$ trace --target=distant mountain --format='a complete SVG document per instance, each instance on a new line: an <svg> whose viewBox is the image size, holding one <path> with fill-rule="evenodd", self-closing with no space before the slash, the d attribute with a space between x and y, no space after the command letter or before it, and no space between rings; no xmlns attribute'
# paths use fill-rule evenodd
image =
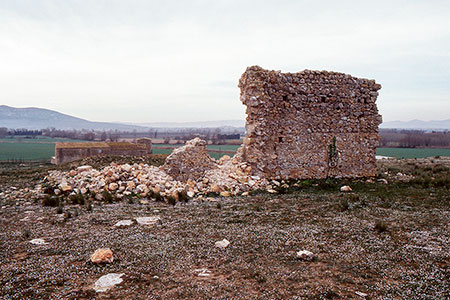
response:
<svg viewBox="0 0 450 300"><path fill-rule="evenodd" d="M213 121L193 122L164 122L142 123L126 123L128 124L137 125L156 128L210 128L235 127L240 128L245 127L245 120L221 120L217 121Z"/></svg>
<svg viewBox="0 0 450 300"><path fill-rule="evenodd" d="M432 130L450 130L450 119L444 120L440 120L424 121L415 119L417 120L403 121L397 121L383 122L380 126L380 128L387 128L408 129Z"/></svg>
<svg viewBox="0 0 450 300"><path fill-rule="evenodd" d="M4 105L0 105L0 127L6 127L10 129L23 129L36 130L48 128L54 128L62 130L69 130L74 129L79 130L83 129L100 131L105 130L113 130L130 131L134 130L141 131L146 131L148 128L140 126L115 123L99 122L94 122L83 119L60 113L56 111L46 109L30 107L31 108L17 108Z"/></svg>

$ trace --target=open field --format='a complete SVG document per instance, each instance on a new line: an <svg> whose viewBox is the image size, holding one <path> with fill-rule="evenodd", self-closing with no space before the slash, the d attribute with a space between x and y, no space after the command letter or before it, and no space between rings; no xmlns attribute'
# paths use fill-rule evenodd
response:
<svg viewBox="0 0 450 300"><path fill-rule="evenodd" d="M377 162L380 176L372 180L303 180L277 195L258 193L245 197L195 199L173 205L149 199L146 203L136 196L119 202L108 203L85 198L85 204L71 204L71 200L63 198L62 207L43 206L41 199L31 198L25 189L38 185L49 169L60 168L67 170L82 164L90 164L97 168L109 164L112 159L92 158L58 167L33 163L17 164L2 164L0 175L0 227L9 229L0 232L0 299L448 299L450 274L450 159L416 160L385 160ZM111 272L124 274L122 283L105 292L97 293L91 287L99 277ZM114 263L94 266L88 258L99 247L110 247L114 253ZM116 221L144 216L159 216L162 220L151 226L135 224L121 228L114 227ZM162 163L161 157L140 158L120 157L120 162L144 162L158 165ZM303 249L311 251L315 257L312 261L299 260L295 253ZM215 248L214 242L225 238L232 243L225 249ZM350 193L338 192L342 184L349 184L354 190ZM42 237L49 244L33 245L29 240ZM389 183L385 184L376 179L385 179Z"/></svg>
<svg viewBox="0 0 450 300"><path fill-rule="evenodd" d="M9 161L13 160L20 161L49 161L52 156L54 156L55 150L55 142L83 142L82 140L78 140L57 138L52 138L41 136L39 136L33 139L20 137L10 138L6 138L0 139L0 161Z"/></svg>
<svg viewBox="0 0 450 300"><path fill-rule="evenodd" d="M39 137L35 139L0 139L0 161L16 160L25 161L33 161L31 160L44 161L49 160L54 154L54 144L61 141L72 142L83 142L79 140L62 139L58 138L54 139L46 137ZM450 156L450 149L427 149L389 148L377 148L377 155L387 156L399 158L418 158L440 156ZM235 151L240 147L237 145L207 145L208 149L227 151ZM171 149L153 149L153 154L165 154L167 155L171 153ZM181 145L165 144L154 144L154 147L178 147ZM211 156L217 159L226 154L214 152L210 152Z"/></svg>
<svg viewBox="0 0 450 300"><path fill-rule="evenodd" d="M400 158L420 158L440 156L450 156L450 148L429 148L431 149L425 148L377 148L377 155L387 156L391 157Z"/></svg>

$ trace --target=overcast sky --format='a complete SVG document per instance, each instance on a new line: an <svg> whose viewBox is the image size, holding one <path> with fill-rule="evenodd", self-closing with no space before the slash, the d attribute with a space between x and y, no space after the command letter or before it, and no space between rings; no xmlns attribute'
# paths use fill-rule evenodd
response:
<svg viewBox="0 0 450 300"><path fill-rule="evenodd" d="M0 0L0 104L18 107L43 107L95 121L160 122L245 119L245 108L239 100L238 79L248 66L254 65L286 72L296 72L305 69L339 71L359 77L374 79L382 85L377 103L384 121L419 119L450 119L450 1L344 1L282 1L243 1L184 1L80 0L76 1L64 0L47 1L43 0Z"/></svg>

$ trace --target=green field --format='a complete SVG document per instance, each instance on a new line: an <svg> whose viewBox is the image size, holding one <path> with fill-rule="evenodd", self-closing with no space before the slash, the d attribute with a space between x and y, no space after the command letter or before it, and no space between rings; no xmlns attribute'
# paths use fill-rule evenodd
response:
<svg viewBox="0 0 450 300"><path fill-rule="evenodd" d="M409 148L377 148L377 155L379 155L400 158L421 158L439 156L450 156L450 149L445 149L441 148L437 149Z"/></svg>
<svg viewBox="0 0 450 300"><path fill-rule="evenodd" d="M80 140L75 140L59 138L39 137L35 139L19 138L8 138L0 139L0 161L27 160L40 160L45 161L50 159L54 154L54 146L56 142L83 142ZM440 156L450 156L450 149L421 149L399 148L377 148L377 155L401 158L418 158ZM229 151L236 151L239 146L235 145L208 145L209 149ZM170 154L172 150L168 149L153 149L153 154ZM154 144L155 147L179 147L179 145L158 144ZM216 153L210 153L211 156L217 159L226 154Z"/></svg>
<svg viewBox="0 0 450 300"><path fill-rule="evenodd" d="M55 144L57 142L83 142L82 140L78 140L59 138L53 138L40 136L33 139L20 137L0 139L0 161L49 161L52 156L54 156Z"/></svg>

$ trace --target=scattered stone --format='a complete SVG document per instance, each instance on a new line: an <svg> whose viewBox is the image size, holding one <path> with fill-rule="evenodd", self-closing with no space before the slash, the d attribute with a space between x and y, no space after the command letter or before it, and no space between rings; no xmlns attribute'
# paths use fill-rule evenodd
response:
<svg viewBox="0 0 450 300"><path fill-rule="evenodd" d="M99 248L101 249L97 249L91 257L92 264L93 263L97 264L100 263L112 263L113 261L113 252L108 248Z"/></svg>
<svg viewBox="0 0 450 300"><path fill-rule="evenodd" d="M351 192L352 190L350 186L346 185L344 187L343 185L340 189L341 192Z"/></svg>
<svg viewBox="0 0 450 300"><path fill-rule="evenodd" d="M310 261L314 259L314 254L311 252L307 250L302 250L297 252L297 258L302 259L300 260Z"/></svg>
<svg viewBox="0 0 450 300"><path fill-rule="evenodd" d="M61 194L61 190L59 189L54 189L54 194L58 196L59 195Z"/></svg>
<svg viewBox="0 0 450 300"><path fill-rule="evenodd" d="M125 226L129 226L133 224L133 221L131 220L120 220L122 221L118 221L114 226L118 227Z"/></svg>
<svg viewBox="0 0 450 300"><path fill-rule="evenodd" d="M225 197L230 197L231 195L229 191L222 191L221 193L220 191L220 196Z"/></svg>
<svg viewBox="0 0 450 300"><path fill-rule="evenodd" d="M94 286L94 290L97 292L104 292L118 284L119 284L124 281L121 277L125 274L123 273L110 273L100 277L95 283Z"/></svg>
<svg viewBox="0 0 450 300"><path fill-rule="evenodd" d="M388 181L386 179L382 178L380 179L377 180L377 181L383 184L388 184Z"/></svg>
<svg viewBox="0 0 450 300"><path fill-rule="evenodd" d="M83 172L92 170L92 166L86 165L82 166L79 166L77 169L78 172Z"/></svg>
<svg viewBox="0 0 450 300"><path fill-rule="evenodd" d="M67 192L72 191L72 187L65 182L62 182L59 187L60 187L61 191L63 192Z"/></svg>
<svg viewBox="0 0 450 300"><path fill-rule="evenodd" d="M160 217L158 216L151 216L149 217L142 217L136 218L137 223L143 225L153 225L160 220Z"/></svg>
<svg viewBox="0 0 450 300"><path fill-rule="evenodd" d="M267 189L267 193L268 192L272 194L276 194L279 193L275 190L271 189Z"/></svg>
<svg viewBox="0 0 450 300"><path fill-rule="evenodd" d="M223 239L223 240L215 242L215 246L219 248L223 249L228 247L230 243L227 239Z"/></svg>
<svg viewBox="0 0 450 300"><path fill-rule="evenodd" d="M45 240L38 238L39 239L35 239L28 241L31 243L37 245L44 245L49 243L45 242Z"/></svg>
<svg viewBox="0 0 450 300"><path fill-rule="evenodd" d="M356 291L355 290L355 294L359 296L364 298L368 296L368 294L362 292Z"/></svg>
<svg viewBox="0 0 450 300"><path fill-rule="evenodd" d="M113 182L114 183L110 183L108 187L110 191L116 191L118 188L119 187L117 183Z"/></svg>
<svg viewBox="0 0 450 300"><path fill-rule="evenodd" d="M193 270L195 274L196 272L197 274L197 276L202 277L207 277L211 276L211 272L208 269L204 268L200 268L202 269L197 269Z"/></svg>

